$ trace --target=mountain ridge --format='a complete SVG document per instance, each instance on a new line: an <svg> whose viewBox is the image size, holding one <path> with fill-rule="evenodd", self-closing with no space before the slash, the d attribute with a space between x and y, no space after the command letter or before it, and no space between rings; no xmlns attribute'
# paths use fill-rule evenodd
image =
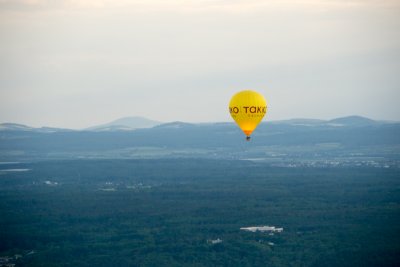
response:
<svg viewBox="0 0 400 267"><path fill-rule="evenodd" d="M320 123L310 121L315 124L305 124L298 120L289 122L273 123L269 121L261 123L253 134L250 142L245 142L245 135L233 122L227 123L193 124L178 122L167 123L151 128L145 128L129 131L125 130L103 131L88 131L84 130L76 131L43 131L47 128L18 130L22 126L17 126L17 130L0 131L0 161L11 161L49 159L80 158L166 158L197 157L226 159L267 158L280 161L288 161L309 158L318 159L329 154L330 158L340 156L345 162L349 157L354 162L360 155L367 157L366 162L371 161L371 157L397 161L400 144L400 122L394 123L381 123L373 121L366 124L350 124L358 122L359 118L343 119L348 125L343 124L341 120L332 122L326 121Z"/></svg>
<svg viewBox="0 0 400 267"><path fill-rule="evenodd" d="M149 119L144 117L138 116L132 116L128 117L123 117L112 121L108 123L92 126L84 129L84 130L89 131L113 131L124 130L122 131L130 130L134 130L144 128L151 128L158 125L162 124L162 122L157 121Z"/></svg>
<svg viewBox="0 0 400 267"><path fill-rule="evenodd" d="M8 122L4 123L0 123L0 131L22 131L45 132L81 131L103 132L112 131L131 131L139 129L154 128L179 128L197 125L223 125L232 124L235 122L219 122L197 123L184 122L180 121L165 122L165 123L137 116L132 116L130 117L123 117L107 123L76 130L65 128L50 127L46 126L38 127L33 127L18 123L12 123ZM341 117L329 120L325 120L308 118L296 118L284 120L267 121L263 121L262 124L280 124L296 126L316 126L320 125L335 126L345 126L349 127L353 126L357 127L370 125L387 124L396 124L400 122L394 121L373 120L362 116L353 115L349 116Z"/></svg>

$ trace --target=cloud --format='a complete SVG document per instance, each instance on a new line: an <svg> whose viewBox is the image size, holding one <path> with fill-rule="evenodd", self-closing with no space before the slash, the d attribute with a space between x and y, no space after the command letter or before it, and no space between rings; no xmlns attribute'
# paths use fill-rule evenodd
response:
<svg viewBox="0 0 400 267"><path fill-rule="evenodd" d="M15 10L50 9L123 9L133 11L141 11L145 10L150 11L174 10L184 12L194 12L215 11L232 12L236 13L245 12L255 12L263 9L276 8L288 8L301 7L319 10L337 8L369 7L400 8L400 2L396 0L386 0L382 1L376 0L300 0L242 0L167 0L120 0L118 1L112 0L23 0L0 0L0 10L15 9Z"/></svg>
<svg viewBox="0 0 400 267"><path fill-rule="evenodd" d="M283 0L279 1L239 0L162 0L123 1L31 0L0 1L0 33L3 37L0 48L0 120L24 122L28 124L51 124L61 117L69 126L90 124L128 115L142 115L165 121L172 120L202 121L230 119L226 109L226 99L235 91L245 88L262 89L271 101L271 118L278 119L303 116L329 118L352 114L391 119L398 118L399 55L400 39L397 34L400 23L397 9L388 8L398 2L369 0L359 1ZM169 113L160 114L155 107L170 106ZM177 103L182 98L197 99L189 104ZM207 112L198 112L202 102L207 104ZM337 110L337 102L341 102L341 109ZM374 110L367 105L374 102ZM53 116L52 110L58 110Z"/></svg>

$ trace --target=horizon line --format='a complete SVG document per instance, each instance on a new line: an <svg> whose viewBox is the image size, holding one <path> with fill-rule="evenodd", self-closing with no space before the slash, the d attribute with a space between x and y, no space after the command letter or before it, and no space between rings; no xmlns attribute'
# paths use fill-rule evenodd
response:
<svg viewBox="0 0 400 267"><path fill-rule="evenodd" d="M175 120L176 121L161 121L150 119L146 117L142 116L124 116L108 122L86 127L81 128L77 128L59 127L45 125L39 126L31 126L28 124L8 121L4 122L0 122L0 125L9 124L19 125L31 128L37 128L35 129L46 128L64 129L71 130L86 130L90 128L93 128L112 123L116 121L121 119L138 118L144 119L160 123L150 127L140 127L143 128L152 128L152 127L164 124L175 123L201 124L207 124L230 123L234 123L234 121L207 121L195 122ZM324 122L324 121L328 122L333 120L352 117L357 117L379 122L396 123L400 122L400 120L377 119L373 119L365 116L357 115L347 115L349 116L334 117L336 118L328 119L311 118L303 117L296 117L283 119L267 120L263 120L259 123L278 122L296 120L308 120L319 121Z"/></svg>

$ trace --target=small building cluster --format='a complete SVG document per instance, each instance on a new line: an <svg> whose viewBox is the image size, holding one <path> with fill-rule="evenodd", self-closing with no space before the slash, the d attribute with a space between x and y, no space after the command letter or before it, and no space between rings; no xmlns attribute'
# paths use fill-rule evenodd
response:
<svg viewBox="0 0 400 267"><path fill-rule="evenodd" d="M223 240L219 238L215 239L207 240L208 243L213 245L218 244L223 242Z"/></svg>
<svg viewBox="0 0 400 267"><path fill-rule="evenodd" d="M283 231L283 228L278 228L274 226L255 226L251 227L241 227L240 230L254 232L260 231L261 232L269 232L273 233L275 232L279 233Z"/></svg>
<svg viewBox="0 0 400 267"><path fill-rule="evenodd" d="M22 255L16 255L12 257L6 256L0 257L0 267L15 267L15 260L16 260L22 257Z"/></svg>

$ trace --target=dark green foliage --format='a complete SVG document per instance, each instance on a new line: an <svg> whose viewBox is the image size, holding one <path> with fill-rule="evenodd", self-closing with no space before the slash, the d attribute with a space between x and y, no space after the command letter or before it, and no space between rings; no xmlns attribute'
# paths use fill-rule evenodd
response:
<svg viewBox="0 0 400 267"><path fill-rule="evenodd" d="M205 160L187 160L92 160L52 161L18 164L14 167L32 169L27 172L0 172L0 256L20 254L24 257L15 261L20 266L329 266L400 266L400 260L400 174L398 169L363 168L275 168L247 161ZM239 231L240 227L270 225L284 228L283 232L272 236L267 233ZM217 238L223 239L223 243L211 244Z"/></svg>

